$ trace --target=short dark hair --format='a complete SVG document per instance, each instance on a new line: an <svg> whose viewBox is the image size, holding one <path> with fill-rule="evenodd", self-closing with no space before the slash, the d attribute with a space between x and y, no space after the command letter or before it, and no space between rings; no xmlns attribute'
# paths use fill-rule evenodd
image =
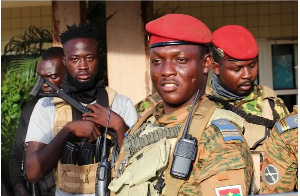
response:
<svg viewBox="0 0 300 196"><path fill-rule="evenodd" d="M200 55L201 59L203 56L209 53L210 49L209 50L209 45L201 44L199 45L201 56Z"/></svg>
<svg viewBox="0 0 300 196"><path fill-rule="evenodd" d="M54 58L63 58L64 56L63 48L61 47L51 47L49 48L43 53L42 58L44 60L48 60Z"/></svg>
<svg viewBox="0 0 300 196"><path fill-rule="evenodd" d="M221 57L215 49L215 47L213 47L213 56L214 62L219 63L220 63L223 58Z"/></svg>
<svg viewBox="0 0 300 196"><path fill-rule="evenodd" d="M61 33L59 37L60 37L61 44L63 44L70 40L78 38L92 38L99 42L99 30L95 27L88 24L84 25L79 25L77 26L74 24L70 26L67 25L67 30Z"/></svg>

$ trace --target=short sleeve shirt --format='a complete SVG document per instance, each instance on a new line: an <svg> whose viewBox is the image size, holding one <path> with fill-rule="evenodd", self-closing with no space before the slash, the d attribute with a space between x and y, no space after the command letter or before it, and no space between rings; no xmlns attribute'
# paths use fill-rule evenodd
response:
<svg viewBox="0 0 300 196"><path fill-rule="evenodd" d="M53 139L53 131L56 112L56 108L52 101L52 98L48 97L40 99L37 103L34 109L29 122L28 131L25 142L35 141L47 144ZM135 108L131 100L127 97L123 95L117 94L116 95L113 102L111 107L114 112L121 116L124 120L127 126L130 127L134 124L137 118L137 113Z"/></svg>

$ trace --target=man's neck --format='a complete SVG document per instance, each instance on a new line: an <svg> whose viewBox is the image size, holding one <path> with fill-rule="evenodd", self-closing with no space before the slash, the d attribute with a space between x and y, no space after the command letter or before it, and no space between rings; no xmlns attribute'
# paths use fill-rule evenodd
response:
<svg viewBox="0 0 300 196"><path fill-rule="evenodd" d="M216 74L213 74L212 85L213 94L215 93L217 96L225 100L239 100L243 99L248 96L246 95L238 95L232 92L231 92L224 87L219 80Z"/></svg>

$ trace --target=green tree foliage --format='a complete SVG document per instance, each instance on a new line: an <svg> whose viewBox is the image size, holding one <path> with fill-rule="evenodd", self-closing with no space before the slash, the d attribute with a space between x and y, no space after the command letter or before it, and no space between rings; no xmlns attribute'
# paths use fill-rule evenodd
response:
<svg viewBox="0 0 300 196"><path fill-rule="evenodd" d="M4 184L9 195L12 194L12 186L10 182L8 166L9 165L10 153L12 145L14 141L14 137L18 126L21 113L21 109L24 104L31 98L29 93L33 86L36 79L35 74L35 69L40 59L36 57L30 57L32 58L20 59L15 59L10 63L11 67L5 74L6 78L2 81L1 94L1 156L1 170L2 172L1 177Z"/></svg>
<svg viewBox="0 0 300 196"><path fill-rule="evenodd" d="M21 108L30 98L29 93L33 86L36 79L35 74L35 70L40 58L33 58L22 59L18 59L14 60L10 63L11 67L5 74L5 79L1 88L1 93L2 97L1 102L1 153L1 158L8 158L10 151L14 138L15 132L18 126L19 119L21 114Z"/></svg>
<svg viewBox="0 0 300 196"><path fill-rule="evenodd" d="M42 54L45 50L43 47L45 43L52 43L52 34L46 29L40 29L34 26L29 26L29 28L25 31L23 35L19 35L15 36L12 37L7 45L5 45L4 51L4 55L20 55L24 54L31 55Z"/></svg>
<svg viewBox="0 0 300 196"><path fill-rule="evenodd" d="M5 77L5 73L9 68L10 70L11 66L10 62L16 58L20 59L24 59L28 57L30 58L33 56L40 56L44 53L47 48L45 48L45 45L51 43L52 45L52 33L46 29L40 29L34 26L29 26L29 28L25 31L23 35L19 35L13 36L10 40L8 44L6 44L1 59L1 73L3 78Z"/></svg>
<svg viewBox="0 0 300 196"><path fill-rule="evenodd" d="M17 128L22 106L30 99L29 93L35 81L36 72L36 68L40 58L39 58L46 49L44 48L44 44L48 43L52 43L52 34L47 30L31 26L21 35L13 36L5 47L2 57L2 63L1 70L2 76L1 99L1 136L2 140L1 151L2 149L1 157L2 159L8 157L14 137L16 129Z"/></svg>
<svg viewBox="0 0 300 196"><path fill-rule="evenodd" d="M2 78L1 85L1 170L2 172L1 177L8 190L8 194L12 192L12 188L10 182L8 170L9 157L14 138L21 114L21 109L26 102L31 98L29 94L36 80L36 68L39 62L41 56L46 49L44 44L52 44L52 35L47 29L39 29L31 25L24 33L24 35L13 36L5 47L4 53L1 57L1 74Z"/></svg>

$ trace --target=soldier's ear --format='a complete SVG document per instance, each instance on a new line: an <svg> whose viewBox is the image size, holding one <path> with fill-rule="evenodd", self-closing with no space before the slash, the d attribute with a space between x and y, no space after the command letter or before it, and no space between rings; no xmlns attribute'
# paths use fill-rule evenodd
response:
<svg viewBox="0 0 300 196"><path fill-rule="evenodd" d="M207 73L211 70L213 61L211 54L206 54L204 58L204 67L203 72L206 73Z"/></svg>
<svg viewBox="0 0 300 196"><path fill-rule="evenodd" d="M219 75L219 64L218 63L214 61L212 66L213 70L216 75Z"/></svg>

